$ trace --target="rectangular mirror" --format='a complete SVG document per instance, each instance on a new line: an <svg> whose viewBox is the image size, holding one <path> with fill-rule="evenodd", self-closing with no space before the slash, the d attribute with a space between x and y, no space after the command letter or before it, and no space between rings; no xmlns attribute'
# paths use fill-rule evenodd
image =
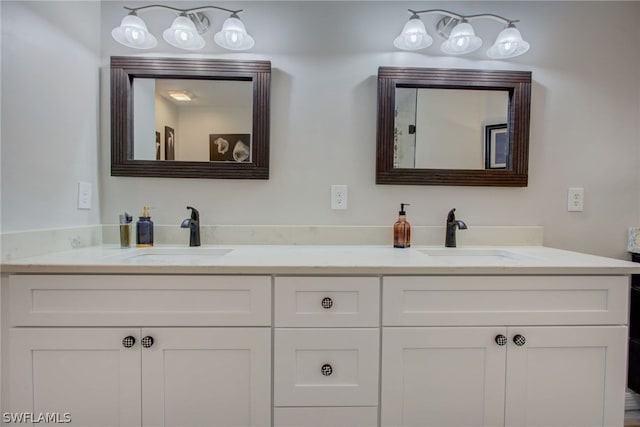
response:
<svg viewBox="0 0 640 427"><path fill-rule="evenodd" d="M138 176L212 178L269 179L269 95L271 64L267 61L245 61L161 58L111 57L112 93L112 176Z"/></svg>
<svg viewBox="0 0 640 427"><path fill-rule="evenodd" d="M240 81L134 78L133 85L134 97L134 143L133 156L134 160L197 161L223 161L251 162L252 107L253 87L252 82Z"/></svg>
<svg viewBox="0 0 640 427"><path fill-rule="evenodd" d="M378 77L378 118L376 180L377 184L506 186L527 186L530 93L531 72L384 67L380 67Z"/></svg>
<svg viewBox="0 0 640 427"><path fill-rule="evenodd" d="M395 92L395 100L396 106L394 132L394 168L443 169L459 169L482 170L489 168L511 169L508 163L508 149L506 138L509 96L507 91L472 90L424 88L408 88L397 86ZM490 128L497 129L494 132L487 132ZM503 133L496 133L498 129L503 129Z"/></svg>

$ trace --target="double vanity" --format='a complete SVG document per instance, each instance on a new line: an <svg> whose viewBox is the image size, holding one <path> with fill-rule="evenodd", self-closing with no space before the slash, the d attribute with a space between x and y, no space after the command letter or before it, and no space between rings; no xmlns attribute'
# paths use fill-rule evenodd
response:
<svg viewBox="0 0 640 427"><path fill-rule="evenodd" d="M629 275L640 272L638 264L538 246L449 248L420 246L404 249L376 246L221 245L196 247L164 246L126 249L105 245L11 261L2 266L3 405L4 411L69 413L74 425L133 426L495 426L623 426L625 394Z"/></svg>

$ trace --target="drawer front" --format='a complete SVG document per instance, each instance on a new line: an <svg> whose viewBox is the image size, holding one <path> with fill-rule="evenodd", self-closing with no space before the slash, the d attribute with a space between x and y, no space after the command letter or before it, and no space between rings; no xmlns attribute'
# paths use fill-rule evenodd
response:
<svg viewBox="0 0 640 427"><path fill-rule="evenodd" d="M377 407L302 407L290 408L274 408L274 427L280 427L377 427Z"/></svg>
<svg viewBox="0 0 640 427"><path fill-rule="evenodd" d="M275 349L274 364L274 402L276 406L377 406L378 389L379 329L356 329L346 328L344 329L276 329L274 345Z"/></svg>
<svg viewBox="0 0 640 427"><path fill-rule="evenodd" d="M195 326L269 326L271 322L271 278L267 276L186 276L78 275L13 275L8 277L11 305L11 324L17 326Z"/></svg>
<svg viewBox="0 0 640 427"><path fill-rule="evenodd" d="M380 279L376 277L275 277L275 325L285 327L357 327L379 327L379 317Z"/></svg>
<svg viewBox="0 0 640 427"><path fill-rule="evenodd" d="M383 277L383 324L387 326L492 325L558 325L601 324L620 325L627 324L629 279L625 276L458 276L390 277Z"/></svg>

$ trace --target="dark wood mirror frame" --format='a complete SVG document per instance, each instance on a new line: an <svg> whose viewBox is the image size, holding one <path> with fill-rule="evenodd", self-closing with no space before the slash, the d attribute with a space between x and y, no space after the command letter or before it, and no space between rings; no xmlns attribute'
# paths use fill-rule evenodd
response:
<svg viewBox="0 0 640 427"><path fill-rule="evenodd" d="M130 57L111 57L111 176L118 176L188 178L254 179L269 179L270 86L271 72L271 63L267 61L255 61ZM134 78L195 79L251 81L253 86L252 163L138 160L133 160L133 92L132 87Z"/></svg>
<svg viewBox="0 0 640 427"><path fill-rule="evenodd" d="M377 147L376 162L376 184L437 185L476 186L498 186L523 187L527 186L531 83L531 72L515 71L415 68L380 67L378 73ZM509 91L508 120L508 133L511 144L510 159L511 168L504 170L442 169L413 169L393 167L394 148L395 93L396 87L421 88L499 90Z"/></svg>

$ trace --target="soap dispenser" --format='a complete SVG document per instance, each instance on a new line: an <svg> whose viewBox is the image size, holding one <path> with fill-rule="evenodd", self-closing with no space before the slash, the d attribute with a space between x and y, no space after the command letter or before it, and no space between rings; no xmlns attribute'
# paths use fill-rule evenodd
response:
<svg viewBox="0 0 640 427"><path fill-rule="evenodd" d="M395 223L393 228L394 238L394 248L409 248L410 246L411 227L409 223L406 218L405 206L409 206L411 204L401 203L401 208L399 212L399 218Z"/></svg>
<svg viewBox="0 0 640 427"><path fill-rule="evenodd" d="M136 247L149 247L153 246L154 241L153 234L153 223L151 220L149 212L149 206L144 206L142 216L140 216L136 224Z"/></svg>

